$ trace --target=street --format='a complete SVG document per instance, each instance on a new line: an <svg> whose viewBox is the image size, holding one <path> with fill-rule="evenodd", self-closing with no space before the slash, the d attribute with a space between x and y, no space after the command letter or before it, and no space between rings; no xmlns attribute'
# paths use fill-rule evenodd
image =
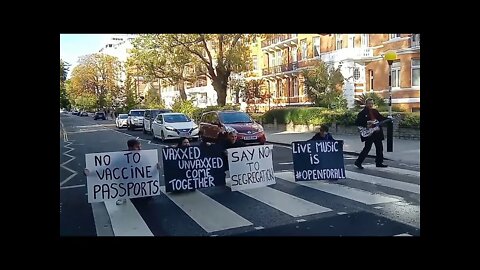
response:
<svg viewBox="0 0 480 270"><path fill-rule="evenodd" d="M127 150L126 140L139 137L143 150L158 149L158 159L161 165L161 148L167 145L175 145L176 141L165 143L153 139L152 135L143 133L141 129L132 131L116 128L113 120L95 120L91 117L82 117L69 114L60 114L60 236L67 236L420 236L420 165L387 160L388 168L376 168L373 159L367 158L364 163L365 170L360 170L353 166L356 156L344 155L347 179L335 181L321 181L295 182L293 173L292 148L282 145L274 145L273 156L276 184L256 189L232 192L228 186L208 188L186 193L174 194L165 192L163 174L160 175L160 183L163 187L161 195L150 198L127 199L127 204L117 205L112 201L91 204L87 202L86 178L83 174L86 153Z"/></svg>

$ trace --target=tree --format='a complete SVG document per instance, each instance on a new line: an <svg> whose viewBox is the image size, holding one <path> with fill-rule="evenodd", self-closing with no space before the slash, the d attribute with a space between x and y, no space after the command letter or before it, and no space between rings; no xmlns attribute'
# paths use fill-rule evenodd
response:
<svg viewBox="0 0 480 270"><path fill-rule="evenodd" d="M157 89L153 87L151 87L148 91L146 96L145 99L144 104L145 108L152 109L156 109L165 108L165 104L164 104L163 100L161 100Z"/></svg>
<svg viewBox="0 0 480 270"><path fill-rule="evenodd" d="M70 64L60 59L60 108L64 108L69 109L71 105L67 94L65 82L66 82Z"/></svg>
<svg viewBox="0 0 480 270"><path fill-rule="evenodd" d="M217 94L217 106L225 106L228 83L231 72L239 72L251 70L251 61L249 45L258 35L246 34L165 34L168 46L174 48L177 53L184 54L194 58L205 67L204 74L212 80L212 84Z"/></svg>
<svg viewBox="0 0 480 270"><path fill-rule="evenodd" d="M266 94L262 93L261 88L262 85L264 81L263 79L259 79L257 80L250 80L246 81L245 89L242 95L244 98L247 104L252 104L253 102L254 108L254 112L257 112L258 109L257 104L260 103L265 103L266 98L269 98L268 94Z"/></svg>
<svg viewBox="0 0 480 270"><path fill-rule="evenodd" d="M79 58L79 64L72 70L72 94L74 99L85 94L92 94L96 96L97 104L99 108L107 107L112 105L114 100L119 97L120 89L118 85L122 69L121 64L116 57L103 54L90 54Z"/></svg>
<svg viewBox="0 0 480 270"><path fill-rule="evenodd" d="M187 97L183 83L187 81L192 82L196 79L195 73L190 71L193 66L198 65L195 58L190 53L186 53L185 49L180 46L172 46L172 40L171 35L159 34L143 34L136 38L132 43L134 48L131 51L131 55L128 61L130 66L134 66L138 72L137 76L145 76L147 80L151 82L160 79L165 80L172 85L178 85L181 99L186 101Z"/></svg>
<svg viewBox="0 0 480 270"><path fill-rule="evenodd" d="M88 93L83 93L83 94L79 96L75 99L75 103L77 107L78 108L82 110L87 110L91 111L95 109L97 105L97 98L94 94Z"/></svg>
<svg viewBox="0 0 480 270"><path fill-rule="evenodd" d="M320 106L327 107L332 109L338 105L343 104L342 100L343 96L342 88L344 83L344 78L340 71L340 67L336 69L319 60L312 69L305 70L303 73L305 79L304 84L308 95L312 101L314 101L315 106Z"/></svg>

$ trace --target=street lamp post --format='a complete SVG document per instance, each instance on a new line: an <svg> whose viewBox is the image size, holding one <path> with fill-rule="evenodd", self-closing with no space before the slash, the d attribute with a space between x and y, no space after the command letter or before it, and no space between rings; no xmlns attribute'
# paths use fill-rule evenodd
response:
<svg viewBox="0 0 480 270"><path fill-rule="evenodd" d="M393 62L397 59L397 55L395 51L391 50L390 50L385 53L384 58L387 62L389 66L389 103L388 101L389 109L389 117L392 118L392 66ZM391 120L387 125L387 152L393 152L393 123Z"/></svg>

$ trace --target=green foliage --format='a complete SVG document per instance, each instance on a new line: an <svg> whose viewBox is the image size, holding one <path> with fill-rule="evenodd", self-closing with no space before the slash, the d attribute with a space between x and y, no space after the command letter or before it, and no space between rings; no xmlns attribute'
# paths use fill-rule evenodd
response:
<svg viewBox="0 0 480 270"><path fill-rule="evenodd" d="M305 79L304 83L308 95L315 105L316 106L323 106L331 109L338 108L346 108L346 100L341 96L343 96L341 88L342 88L344 82L344 78L339 68L335 69L322 61L318 61L315 65L313 69L304 70L303 74Z"/></svg>
<svg viewBox="0 0 480 270"><path fill-rule="evenodd" d="M164 103L162 99L161 101L159 94L158 89L157 89L153 87L149 89L145 98L144 105L145 108L150 109L161 109L165 108L165 104Z"/></svg>
<svg viewBox="0 0 480 270"><path fill-rule="evenodd" d="M366 100L370 98L373 99L375 108L380 111L388 110L388 106L383 97L374 92L370 92L365 94L363 94L357 98L356 97L355 104L355 108L357 109L361 109L366 104Z"/></svg>
<svg viewBox="0 0 480 270"><path fill-rule="evenodd" d="M189 117L193 119L194 117L194 113L197 108L195 106L193 102L195 101L191 100L183 100L179 97L176 97L172 105L172 110L175 112L183 113Z"/></svg>
<svg viewBox="0 0 480 270"><path fill-rule="evenodd" d="M399 127L410 128L420 129L420 113L416 112L413 113L403 113L401 116L401 120L399 124Z"/></svg>
<svg viewBox="0 0 480 270"><path fill-rule="evenodd" d="M89 93L85 93L75 98L75 104L78 109L83 110L92 111L96 109L97 107L97 97L94 95Z"/></svg>

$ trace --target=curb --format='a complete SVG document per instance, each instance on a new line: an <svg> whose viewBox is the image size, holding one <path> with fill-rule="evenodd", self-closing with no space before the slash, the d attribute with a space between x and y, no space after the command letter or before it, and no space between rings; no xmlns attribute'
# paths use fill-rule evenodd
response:
<svg viewBox="0 0 480 270"><path fill-rule="evenodd" d="M291 146L291 144L275 142L269 141L265 141L268 143L274 144L287 146ZM357 156L361 155L360 154L356 152L348 151L343 151L344 153L345 154ZM367 155L367 157L371 158L375 158L377 156L373 155ZM385 157L384 156L384 160L392 160L390 159L389 159Z"/></svg>

